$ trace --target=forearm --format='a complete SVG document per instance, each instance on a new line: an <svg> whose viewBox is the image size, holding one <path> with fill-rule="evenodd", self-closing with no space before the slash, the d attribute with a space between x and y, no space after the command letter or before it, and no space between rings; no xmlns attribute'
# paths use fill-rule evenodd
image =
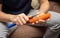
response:
<svg viewBox="0 0 60 38"><path fill-rule="evenodd" d="M8 18L12 15L8 14L7 14L3 12L2 11L2 4L0 4L0 21L4 22L9 21L11 21L9 19L11 18Z"/></svg>
<svg viewBox="0 0 60 38"><path fill-rule="evenodd" d="M5 22L10 21L10 18L12 15L4 13L5 12L0 11L0 21Z"/></svg>
<svg viewBox="0 0 60 38"><path fill-rule="evenodd" d="M39 11L41 13L42 12L43 13L47 13L49 9L49 2L45 2L41 4Z"/></svg>

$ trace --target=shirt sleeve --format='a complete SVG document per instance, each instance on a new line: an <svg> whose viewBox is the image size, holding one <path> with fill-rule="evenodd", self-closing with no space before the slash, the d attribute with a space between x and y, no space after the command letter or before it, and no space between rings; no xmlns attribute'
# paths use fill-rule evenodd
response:
<svg viewBox="0 0 60 38"><path fill-rule="evenodd" d="M0 0L0 3L3 3L3 0Z"/></svg>

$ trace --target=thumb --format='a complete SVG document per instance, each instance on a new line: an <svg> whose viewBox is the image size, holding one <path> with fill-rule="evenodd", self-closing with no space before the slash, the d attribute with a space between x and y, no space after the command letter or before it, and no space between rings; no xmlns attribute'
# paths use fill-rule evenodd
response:
<svg viewBox="0 0 60 38"><path fill-rule="evenodd" d="M29 19L34 17L31 15L27 17L29 18Z"/></svg>

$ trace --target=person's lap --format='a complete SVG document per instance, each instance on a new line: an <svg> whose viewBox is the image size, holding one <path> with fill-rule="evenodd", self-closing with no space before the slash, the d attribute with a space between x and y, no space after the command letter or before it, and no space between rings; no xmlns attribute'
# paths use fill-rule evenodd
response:
<svg viewBox="0 0 60 38"><path fill-rule="evenodd" d="M35 36L32 35L35 35L35 33L34 32L38 33L36 35L38 34L38 36L41 35L41 30L35 27L32 27L27 25L26 26L22 26L22 28L21 27L15 31L15 33L12 35L12 37L15 37L16 36L16 37L20 37L21 36L21 33L23 31L23 33L25 33L25 31L28 33L28 35L25 34L26 36L25 37L28 38L28 37L26 37L26 36L29 36L29 34L32 34L30 37L32 37L32 36L35 37ZM60 24L60 21L59 20L60 18L59 17L60 17L60 14L55 12L56 12L50 11L51 14L51 19L49 21L47 21L47 23L54 25L54 24ZM29 31L33 30L34 31L29 33ZM26 29L32 29L27 31ZM18 30L20 29L21 31ZM23 27L25 27L24 29ZM21 29L23 29L22 31ZM39 31L39 32L36 32ZM56 16L56 15L58 15ZM33 28L35 28L33 29ZM18 36L18 35L20 35ZM22 38L24 38L22 37ZM27 28L26 27L27 27ZM25 31L24 31L25 30ZM19 31L19 32L18 31ZM32 34L33 33L33 34ZM24 34L23 34L24 35Z"/></svg>
<svg viewBox="0 0 60 38"><path fill-rule="evenodd" d="M18 26L17 30L15 30L16 29L16 27L13 27L13 28L7 29L5 25L3 25L3 28L1 28L1 30L5 30L5 31L1 32L2 34L3 32L8 32L1 35L4 38L7 36L7 34L10 34L13 30L15 30L14 34L11 36L15 38L15 35L16 35L16 37L27 38L29 37L29 38L33 38L34 37L34 38L40 38L43 34L40 29L36 27L28 26L28 25L22 25L22 26ZM28 15L35 15L36 14L37 10L31 10L31 12ZM33 12L34 12L34 13ZM32 13L33 13L33 14ZM2 23L1 23L2 24ZM1 25L2 26L2 25ZM5 26L5 27L4 27ZM7 31L6 31L7 30ZM4 34L5 34L5 35ZM3 36L4 35L4 36Z"/></svg>
<svg viewBox="0 0 60 38"><path fill-rule="evenodd" d="M34 37L34 38L38 38L41 33L41 30L39 28L33 27L27 25L26 26L18 27L18 29L14 33L11 38L17 38L18 37L18 38L28 38L29 37L29 38L33 38ZM60 19L59 17L60 17L60 14L52 11L50 11L50 12L52 16L51 17L50 21L47 22L47 23L55 25L54 24L60 24L59 18ZM49 33L50 32L49 30L46 33ZM56 34L56 32L55 32L55 35L57 35L58 36L58 34ZM51 36L53 36L53 31ZM49 38L50 36L46 38ZM32 13L30 15L32 14ZM26 33L26 32L28 32ZM20 35L18 36L18 35ZM15 37L15 36L17 36ZM24 27L24 28L23 28ZM31 30L30 29L31 29ZM27 30L28 30L28 31ZM33 35L34 35L34 36ZM38 35L38 36L37 35ZM53 37L52 37L53 38ZM55 37L56 38L56 37Z"/></svg>
<svg viewBox="0 0 60 38"><path fill-rule="evenodd" d="M55 23L60 23L59 19L57 18L60 17L60 14L55 12L56 12L50 11L51 14L51 19L49 21L47 21L47 23L52 24L54 23L55 24ZM32 29L33 31L35 31L36 33L40 33L38 34L39 37L39 34L41 35L41 30L35 27L32 27L27 25L22 27L22 28L19 29L24 29L25 30L24 33L26 30L25 29L28 29L29 28L29 29ZM18 30L15 31L15 33L12 35L12 37L15 37L15 35L18 37L20 36L21 31L17 32ZM28 34L34 33L34 32L31 32L30 33L27 31ZM32 13L30 13L30 16ZM36 32L36 31L39 31L39 32ZM29 36L29 35L26 35L26 36ZM25 27L25 29L23 27ZM27 26L28 28L26 28ZM33 30L33 28L35 29ZM32 34L33 36L34 34ZM56 15L58 15L56 16ZM57 16L59 16L57 17ZM35 10L36 11L36 10ZM37 30L36 29L37 29ZM22 30L23 31L23 30ZM19 36L18 36L19 35ZM35 36L34 36L35 37ZM23 37L22 37L23 38Z"/></svg>
<svg viewBox="0 0 60 38"><path fill-rule="evenodd" d="M19 26L12 35L11 38L41 38L42 37L44 33L43 34L42 30L45 30L43 29L41 30L39 27L35 27L28 25L21 25L23 26ZM28 17L30 15L35 15L38 10L31 10L29 14L28 13Z"/></svg>

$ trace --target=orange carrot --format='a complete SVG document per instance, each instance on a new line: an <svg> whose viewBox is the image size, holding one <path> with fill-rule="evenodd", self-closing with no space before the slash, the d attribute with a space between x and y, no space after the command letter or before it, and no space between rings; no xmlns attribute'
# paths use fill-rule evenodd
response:
<svg viewBox="0 0 60 38"><path fill-rule="evenodd" d="M51 15L49 14L51 13L46 13L48 14L44 14L39 16L35 18L34 17L27 22L32 23L33 23L40 20L45 20L49 19Z"/></svg>

